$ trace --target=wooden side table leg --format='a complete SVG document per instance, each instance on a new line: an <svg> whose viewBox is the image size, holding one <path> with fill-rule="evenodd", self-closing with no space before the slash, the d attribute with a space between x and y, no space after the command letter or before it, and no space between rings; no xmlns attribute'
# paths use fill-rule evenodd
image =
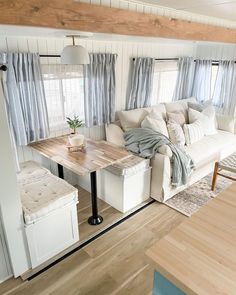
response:
<svg viewBox="0 0 236 295"><path fill-rule="evenodd" d="M218 174L219 163L217 162L216 161L213 175L212 184L211 190L214 191L215 190L216 182Z"/></svg>

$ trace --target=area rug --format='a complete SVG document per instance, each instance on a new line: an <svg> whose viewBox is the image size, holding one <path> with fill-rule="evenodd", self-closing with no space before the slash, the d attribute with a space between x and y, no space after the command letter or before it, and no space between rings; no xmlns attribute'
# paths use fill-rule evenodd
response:
<svg viewBox="0 0 236 295"><path fill-rule="evenodd" d="M231 185L232 181L223 177L219 176L218 177L216 185L216 188L214 192L211 191L212 174L210 174L205 177L191 186L185 190L179 193L164 203L168 206L172 208L189 217L196 212L203 206L208 203L208 201L215 197L222 191ZM233 176L232 172L226 174ZM235 178L235 173L234 176Z"/></svg>

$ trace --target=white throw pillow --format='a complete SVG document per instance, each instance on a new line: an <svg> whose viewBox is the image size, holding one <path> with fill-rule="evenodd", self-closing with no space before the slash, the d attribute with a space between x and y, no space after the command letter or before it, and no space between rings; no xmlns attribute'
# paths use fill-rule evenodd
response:
<svg viewBox="0 0 236 295"><path fill-rule="evenodd" d="M183 128L186 141L186 145L188 146L200 140L204 137L204 132L203 125L201 121L202 120L198 120L193 123L189 124L185 124Z"/></svg>
<svg viewBox="0 0 236 295"><path fill-rule="evenodd" d="M149 115L148 114L142 122L141 125L142 128L146 128L151 129L158 132L162 133L164 135L169 138L167 127L165 122L161 115L154 111L152 111Z"/></svg>
<svg viewBox="0 0 236 295"><path fill-rule="evenodd" d="M173 113L167 112L167 116L168 120L174 121L180 125L182 128L185 123L186 125L186 120L184 114L180 112L180 113L177 112Z"/></svg>
<svg viewBox="0 0 236 295"><path fill-rule="evenodd" d="M165 103L166 111L167 112L172 113L176 112L179 113L183 113L185 117L186 122L188 122L188 102L192 102L196 103L197 102L195 98L191 97L192 98L183 99L176 101L168 103Z"/></svg>
<svg viewBox="0 0 236 295"><path fill-rule="evenodd" d="M167 124L167 127L169 134L170 141L174 144L178 145L179 146L184 146L185 144L185 138L184 133L182 128L179 124L172 120L169 120Z"/></svg>
<svg viewBox="0 0 236 295"><path fill-rule="evenodd" d="M216 124L216 119L215 110L213 106L209 106L206 108L201 112L197 111L193 109L189 108L189 122L190 124L196 122L194 121L200 120L202 123L205 135L212 135L217 133Z"/></svg>

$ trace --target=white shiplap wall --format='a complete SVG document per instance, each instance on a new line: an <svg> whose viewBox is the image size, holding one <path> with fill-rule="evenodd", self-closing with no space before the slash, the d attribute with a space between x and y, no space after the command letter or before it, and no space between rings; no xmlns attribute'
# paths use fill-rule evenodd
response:
<svg viewBox="0 0 236 295"><path fill-rule="evenodd" d="M144 37L142 41L132 41L133 39L123 41L119 40L113 40L109 41L107 37L106 40L81 40L80 44L86 47L89 52L99 52L116 53L118 56L116 67L116 82L117 86L116 91L116 110L120 110L125 108L126 100L126 94L130 61L132 57L145 56L160 58L168 57L191 56L195 56L204 57L204 53L206 53L205 57L209 57L212 53L212 58L216 58L223 55L225 59L229 53L231 57L236 51L235 46L232 45L208 44L203 45L199 43L192 42L169 40L146 41ZM13 36L9 37L5 36L0 36L0 51L3 52L7 51L34 52L38 52L41 54L60 54L64 46L68 45L72 42L66 38L57 38L49 37L45 38L39 37L17 37ZM49 168L56 174L56 166L45 159L40 157L28 147L19 148L19 158L21 162L33 159L42 162L45 166ZM94 139L101 139L105 137L104 128L98 126L89 129L87 128L80 131L85 134L85 135ZM72 183L76 182L77 178L71 173L66 173L67 180ZM54 58L42 58L43 63L53 64L57 60ZM68 129L52 133L51 136L57 136L68 133Z"/></svg>
<svg viewBox="0 0 236 295"><path fill-rule="evenodd" d="M130 58L138 56L169 57L176 57L184 55L193 55L195 47L193 43L187 44L178 42L177 44L173 43L157 43L133 42L90 40L83 40L79 42L91 52L110 52L118 54L116 69L116 81L117 85L116 98L116 110L124 109L126 100L126 92L128 77ZM9 37L0 37L0 51L38 52L41 54L60 54L64 46L70 44L70 40L63 38L34 38L16 37L13 36ZM104 138L104 127L95 127L90 129L84 129L82 132L88 136L97 139ZM36 156L30 148L26 147L19 149L19 153L20 161L25 161L36 158ZM42 63L55 63L55 58L43 58ZM52 134L52 136L58 136L64 133L68 133L68 130L62 130ZM48 164L44 162L44 166Z"/></svg>

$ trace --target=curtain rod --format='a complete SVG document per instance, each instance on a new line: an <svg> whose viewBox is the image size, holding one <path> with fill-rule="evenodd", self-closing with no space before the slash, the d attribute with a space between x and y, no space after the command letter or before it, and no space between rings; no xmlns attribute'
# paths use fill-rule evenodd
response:
<svg viewBox="0 0 236 295"><path fill-rule="evenodd" d="M178 58L156 58L153 60L158 61L177 61L180 59ZM220 60L212 60L212 64L214 65L218 65ZM133 62L135 59L137 58L133 58ZM194 62L196 62L196 59L194 59ZM236 64L236 61L234 61L235 62Z"/></svg>
<svg viewBox="0 0 236 295"><path fill-rule="evenodd" d="M180 59L178 58L155 58L155 61L177 61ZM58 55L52 55L54 54L46 55L42 54L41 56L40 54L40 57L45 58L59 58L62 56ZM218 65L219 64L219 60L212 60L212 64L214 65ZM135 59L136 58L133 58L133 62ZM196 60L197 59L193 60L196 61ZM236 64L236 61L235 62Z"/></svg>
<svg viewBox="0 0 236 295"><path fill-rule="evenodd" d="M155 58L156 61L176 61L180 58ZM135 59L137 58L133 58L133 62Z"/></svg>
<svg viewBox="0 0 236 295"><path fill-rule="evenodd" d="M62 56L58 55L42 55L44 54L40 55L40 57L46 58L51 57L59 58Z"/></svg>

